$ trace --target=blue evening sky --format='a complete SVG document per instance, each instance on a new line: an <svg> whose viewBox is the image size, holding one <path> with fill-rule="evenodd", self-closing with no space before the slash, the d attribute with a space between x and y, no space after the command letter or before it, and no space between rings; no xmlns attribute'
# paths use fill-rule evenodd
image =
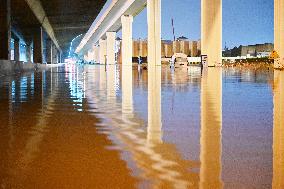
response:
<svg viewBox="0 0 284 189"><path fill-rule="evenodd" d="M254 44L258 43L273 42L273 7L274 3L273 0L223 0L223 48L226 42L228 47L232 47L242 45ZM200 39L200 18L201 20L200 12L201 0L162 0L162 39L173 39L171 24L171 18L174 18L176 36L178 37L183 35L190 39L195 40ZM134 18L133 29L133 38L135 39L147 37L147 13L145 8L138 16Z"/></svg>

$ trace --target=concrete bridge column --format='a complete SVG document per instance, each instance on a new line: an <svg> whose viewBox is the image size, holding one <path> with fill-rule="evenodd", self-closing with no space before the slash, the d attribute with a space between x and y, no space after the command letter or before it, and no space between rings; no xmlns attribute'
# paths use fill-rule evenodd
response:
<svg viewBox="0 0 284 189"><path fill-rule="evenodd" d="M148 65L161 65L161 0L147 0L147 11L148 31Z"/></svg>
<svg viewBox="0 0 284 189"><path fill-rule="evenodd" d="M222 63L222 0L201 0L201 54L203 55L207 55L208 57L208 66L216 66Z"/></svg>
<svg viewBox="0 0 284 189"><path fill-rule="evenodd" d="M31 57L32 53L31 50L32 52L31 44L26 44L26 56L27 62L31 62Z"/></svg>
<svg viewBox="0 0 284 189"><path fill-rule="evenodd" d="M46 42L46 60L47 64L52 64L52 41L49 39L47 39Z"/></svg>
<svg viewBox="0 0 284 189"><path fill-rule="evenodd" d="M57 51L56 47L52 42L51 47L51 55L52 59L51 63L54 64L58 63L57 62Z"/></svg>
<svg viewBox="0 0 284 189"><path fill-rule="evenodd" d="M60 50L59 54L59 58L58 63L61 63L65 61L63 61L62 52Z"/></svg>
<svg viewBox="0 0 284 189"><path fill-rule="evenodd" d="M274 0L274 48L277 52L280 57L280 59L275 61L274 67L277 68L284 68L284 0Z"/></svg>
<svg viewBox="0 0 284 189"><path fill-rule="evenodd" d="M99 50L98 46L94 45L93 48L93 52L94 50L93 56L94 62L98 63L99 61Z"/></svg>
<svg viewBox="0 0 284 189"><path fill-rule="evenodd" d="M43 63L43 31L42 27L38 27L40 28L35 29L33 41L34 46L33 47L33 59L34 63Z"/></svg>
<svg viewBox="0 0 284 189"><path fill-rule="evenodd" d="M1 1L0 6L0 59L10 60L11 59L10 50L11 30L11 9L10 4L11 6L10 0L3 0L5 1Z"/></svg>
<svg viewBox="0 0 284 189"><path fill-rule="evenodd" d="M129 15L124 15L121 17L122 27L122 47L121 51L122 53L122 65L132 65L132 50L133 46L132 39L132 30L133 16Z"/></svg>
<svg viewBox="0 0 284 189"><path fill-rule="evenodd" d="M88 61L88 54L84 54L84 61Z"/></svg>
<svg viewBox="0 0 284 189"><path fill-rule="evenodd" d="M15 38L14 41L14 60L16 61L20 61L20 40L17 38Z"/></svg>
<svg viewBox="0 0 284 189"><path fill-rule="evenodd" d="M107 46L106 41L106 40L101 40L103 39L99 40L99 63L102 64L106 64Z"/></svg>
<svg viewBox="0 0 284 189"><path fill-rule="evenodd" d="M91 50L88 50L87 57L87 61L89 62L93 60L93 49L89 49Z"/></svg>
<svg viewBox="0 0 284 189"><path fill-rule="evenodd" d="M56 63L60 63L60 52L57 48L56 53L57 53L56 56L57 54L56 59Z"/></svg>
<svg viewBox="0 0 284 189"><path fill-rule="evenodd" d="M108 32L106 33L107 39L107 63L110 64L115 64L115 48L116 36L116 32Z"/></svg>

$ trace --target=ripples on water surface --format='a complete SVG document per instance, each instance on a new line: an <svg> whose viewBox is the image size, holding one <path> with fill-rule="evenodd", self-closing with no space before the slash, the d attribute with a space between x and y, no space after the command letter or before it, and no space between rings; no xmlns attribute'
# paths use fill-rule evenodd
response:
<svg viewBox="0 0 284 189"><path fill-rule="evenodd" d="M143 70L138 67L104 66L83 66L66 65L43 72L28 73L20 76L0 77L0 188L175 188L179 189L188 188L210 189L235 188L279 189L284 188L284 72L264 70L248 70L211 68L202 72L196 67L174 70L164 67L156 67Z"/></svg>

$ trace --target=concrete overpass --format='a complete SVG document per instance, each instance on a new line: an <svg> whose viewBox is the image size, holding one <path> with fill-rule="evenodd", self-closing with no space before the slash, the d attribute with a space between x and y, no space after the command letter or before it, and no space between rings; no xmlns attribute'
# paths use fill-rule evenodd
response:
<svg viewBox="0 0 284 189"><path fill-rule="evenodd" d="M70 44L73 38L86 32L91 25L92 21L96 18L106 1L106 0L87 1L81 0L10 0L1 0L0 7L0 60L9 60L22 61L19 56L21 45L25 47L26 55L26 61L28 62L32 61L36 63L50 63L61 62L65 56L67 57ZM11 38L14 42L13 49L11 46ZM14 51L14 56L11 57L12 48Z"/></svg>
<svg viewBox="0 0 284 189"><path fill-rule="evenodd" d="M115 41L115 35L118 30L122 29L122 62L126 65L131 65L132 61L132 25L133 17L140 13L145 8L147 8L148 32L148 59L149 65L161 65L161 59L161 0L98 0L94 1L74 0L2 0L0 6L0 60L20 60L19 52L22 44L25 46L26 58L28 62L32 61L38 63L46 62L51 63L60 61L68 55L68 50L72 39L80 34L86 34L76 50L77 53L87 56L91 55L95 61L103 63L107 60L110 63L115 63L115 57L114 49ZM208 55L209 66L215 66L220 64L222 60L222 0L201 0L201 48L202 54ZM275 63L275 68L283 67L284 57L284 0L274 0L275 7L274 10L274 25L275 49L278 53L280 57ZM14 56L11 58L11 38L14 38Z"/></svg>
<svg viewBox="0 0 284 189"><path fill-rule="evenodd" d="M161 44L161 0L108 0L105 6L100 13L99 18L98 16L75 51L86 58L90 59L104 64L107 58L108 63L114 63L114 53L113 49L115 38L115 33L122 28L122 62L125 66L131 64L132 52L132 19L135 16L147 6L148 24L148 61L150 65L160 65L161 49L160 42ZM201 0L201 53L208 56L208 66L218 66L222 61L222 0ZM274 23L275 49L281 58L275 61L275 68L283 67L284 63L284 0L274 0L275 8L274 13L275 11Z"/></svg>
<svg viewBox="0 0 284 189"><path fill-rule="evenodd" d="M124 65L132 65L132 27L133 17L137 15L147 6L148 24L148 46L149 50L148 59L149 64L157 65L161 65L161 46L160 42L161 38L161 0L127 0L129 1L121 0L108 0L104 7L100 13L99 17L95 20L76 50L76 53L83 55L88 55L90 51L100 51L93 54L100 54L96 61L101 63L105 63L105 57L107 57L107 62L112 65L115 61L114 57L114 52L115 38L116 32L122 29L122 61Z"/></svg>

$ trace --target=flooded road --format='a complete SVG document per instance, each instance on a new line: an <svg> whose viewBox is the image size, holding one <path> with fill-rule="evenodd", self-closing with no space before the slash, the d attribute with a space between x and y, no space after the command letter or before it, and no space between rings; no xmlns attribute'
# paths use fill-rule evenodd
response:
<svg viewBox="0 0 284 189"><path fill-rule="evenodd" d="M89 66L64 65L45 71L5 77L0 77L0 188L161 188L238 189L243 188L250 189L284 188L284 72L269 70L259 70L232 68L210 68L202 72L196 67L173 69L165 67L151 67L146 70L140 67L95 65Z"/></svg>

